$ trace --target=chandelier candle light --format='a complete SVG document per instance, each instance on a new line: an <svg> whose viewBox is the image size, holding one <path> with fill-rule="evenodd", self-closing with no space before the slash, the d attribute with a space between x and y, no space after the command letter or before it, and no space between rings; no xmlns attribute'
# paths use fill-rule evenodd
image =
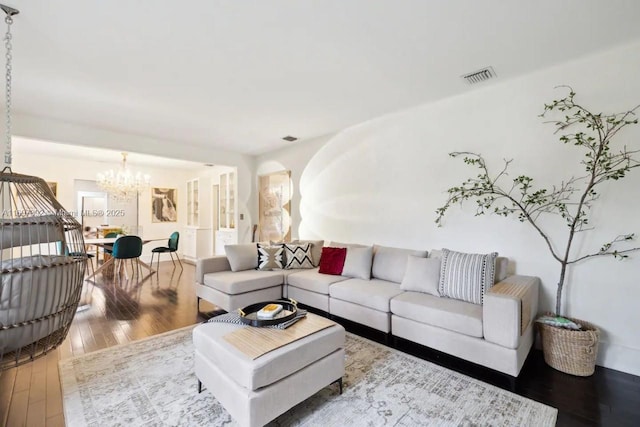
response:
<svg viewBox="0 0 640 427"><path fill-rule="evenodd" d="M114 199L122 202L126 202L131 200L150 186L150 175L139 172L134 175L127 166L126 161L127 153L121 152L123 158L121 167L118 171L110 170L97 174L97 183L103 189Z"/></svg>

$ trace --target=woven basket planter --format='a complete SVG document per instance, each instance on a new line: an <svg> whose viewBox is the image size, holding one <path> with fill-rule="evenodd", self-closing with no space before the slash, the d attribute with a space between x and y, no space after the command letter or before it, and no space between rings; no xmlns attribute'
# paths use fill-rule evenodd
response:
<svg viewBox="0 0 640 427"><path fill-rule="evenodd" d="M589 376L594 373L599 341L600 331L597 327L587 322L578 319L566 317L581 325L584 330L571 330L540 323L538 325L541 335L545 362L550 366L559 371L573 375L580 376Z"/></svg>

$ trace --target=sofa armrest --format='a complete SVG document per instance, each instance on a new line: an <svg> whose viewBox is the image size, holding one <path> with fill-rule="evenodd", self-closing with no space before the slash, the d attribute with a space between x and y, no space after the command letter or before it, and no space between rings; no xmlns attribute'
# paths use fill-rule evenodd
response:
<svg viewBox="0 0 640 427"><path fill-rule="evenodd" d="M222 255L218 256L214 256L209 258L202 258L197 260L196 264L195 281L200 284L204 283L204 275L208 273L218 272L225 271L231 271L230 265L226 256Z"/></svg>
<svg viewBox="0 0 640 427"><path fill-rule="evenodd" d="M509 348L517 348L520 343L520 338L528 328L533 319L537 315L540 278L531 276L512 275L495 285L485 294L483 304L483 328L484 338L488 341Z"/></svg>

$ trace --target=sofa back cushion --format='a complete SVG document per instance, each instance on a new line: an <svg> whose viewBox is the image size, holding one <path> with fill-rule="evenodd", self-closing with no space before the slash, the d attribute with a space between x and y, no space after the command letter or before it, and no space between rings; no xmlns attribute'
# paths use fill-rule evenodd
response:
<svg viewBox="0 0 640 427"><path fill-rule="evenodd" d="M346 249L346 255L343 269L341 275L343 276L367 280L371 280L371 275L373 251L373 246L363 248L355 247L350 247Z"/></svg>
<svg viewBox="0 0 640 427"><path fill-rule="evenodd" d="M225 245L225 252L232 271L240 271L254 269L258 268L258 252L256 243L252 243L248 244L243 244Z"/></svg>
<svg viewBox="0 0 640 427"><path fill-rule="evenodd" d="M357 248L364 248L368 246L361 244L350 243L346 243L330 241L328 245L328 246L342 248L352 248L350 247Z"/></svg>
<svg viewBox="0 0 640 427"><path fill-rule="evenodd" d="M373 253L372 276L375 278L389 281L397 283L401 283L404 277L405 272L408 259L408 256L413 256L427 258L427 251L421 251L381 246L375 245L373 248Z"/></svg>
<svg viewBox="0 0 640 427"><path fill-rule="evenodd" d="M494 283L497 252L485 254L474 254L451 251L447 249L442 249L441 269L439 287L439 291L440 295L476 304L482 304L484 295Z"/></svg>
<svg viewBox="0 0 640 427"><path fill-rule="evenodd" d="M495 284L507 278L508 274L508 266L509 260L505 257L499 257L499 255L496 259L495 274Z"/></svg>

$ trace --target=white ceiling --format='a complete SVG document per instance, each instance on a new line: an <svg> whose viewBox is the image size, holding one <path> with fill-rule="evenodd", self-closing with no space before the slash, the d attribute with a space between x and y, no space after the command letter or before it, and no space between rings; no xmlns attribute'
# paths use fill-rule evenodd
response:
<svg viewBox="0 0 640 427"><path fill-rule="evenodd" d="M65 144L20 137L14 137L12 143L12 153L20 155L25 159L32 153L47 157L71 158L82 160L88 160L92 162L101 162L105 163L105 169L117 168L122 163L122 157L121 152L106 149ZM133 165L146 166L164 169L175 169L192 171L204 169L206 166L201 163L137 153L127 152L127 165Z"/></svg>
<svg viewBox="0 0 640 427"><path fill-rule="evenodd" d="M499 81L640 38L640 0L548 0L528 1L488 0L321 0L189 0L117 0L103 1L71 0L1 0L21 10L14 23L14 111L111 130L255 154L291 144L279 139L288 134L304 139L327 134L381 115L472 90L459 76L488 65L494 66Z"/></svg>

